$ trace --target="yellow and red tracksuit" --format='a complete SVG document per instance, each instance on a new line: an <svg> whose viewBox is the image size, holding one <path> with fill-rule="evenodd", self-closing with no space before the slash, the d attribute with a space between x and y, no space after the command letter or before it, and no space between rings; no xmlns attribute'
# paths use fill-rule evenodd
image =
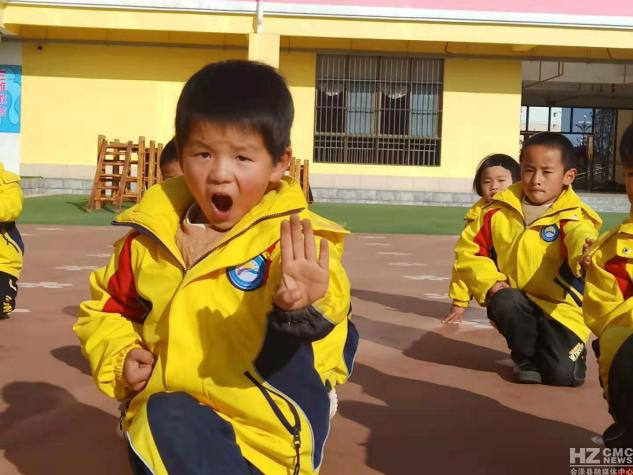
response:
<svg viewBox="0 0 633 475"><path fill-rule="evenodd" d="M576 195L571 187L566 188L548 210L532 224L526 226L522 209L523 193L519 182L504 191L495 195L492 201L484 207L479 218L465 228L455 249L457 270L477 301L484 306L490 289L499 281L506 281L513 288L520 289L545 313L564 325L583 341L587 341L590 331L583 322L582 308L583 280L581 276L580 261L586 238L595 238L602 222L600 217Z"/></svg>
<svg viewBox="0 0 633 475"><path fill-rule="evenodd" d="M592 264L587 272L583 306L585 322L599 339L599 375L608 400L610 370L614 359L624 342L633 335L633 219L629 218L615 229L603 235L590 249Z"/></svg>
<svg viewBox="0 0 633 475"><path fill-rule="evenodd" d="M318 473L329 428L329 388L345 381L350 374L359 336L350 320L350 285L341 262L345 229L309 211L298 182L285 177L278 190L269 191L258 205L243 217L212 251L187 270L175 240L176 232L193 199L181 177L150 188L140 203L116 217L116 224L133 227L133 231L117 243L109 265L92 273L90 280L92 299L82 303L75 328L99 389L114 398L131 398L123 425L133 451L157 474L168 473L151 433L147 404L152 395L168 392L185 392L207 406L232 426L237 444L246 459L265 474L285 474L300 462L300 474ZM328 239L330 251L330 280L327 294L311 306L313 317L306 329L296 330L288 320L288 334L267 320L280 279L280 223L294 212L311 220L317 240ZM122 367L128 351L142 346L154 354L155 364L147 385L139 394L133 394L122 381Z"/></svg>
<svg viewBox="0 0 633 475"><path fill-rule="evenodd" d="M20 177L10 172L5 170L3 164L0 162L0 232L3 236L0 240L0 271L10 275L18 279L22 270L24 246L20 234L17 229L15 222L21 213L24 199L20 184Z"/></svg>
<svg viewBox="0 0 633 475"><path fill-rule="evenodd" d="M453 305L464 308L469 306L472 296L466 285L459 275L456 268L456 262L453 266L451 280L448 295L451 300ZM465 225L466 226L478 219L483 208L488 203L482 198L469 208L464 217Z"/></svg>

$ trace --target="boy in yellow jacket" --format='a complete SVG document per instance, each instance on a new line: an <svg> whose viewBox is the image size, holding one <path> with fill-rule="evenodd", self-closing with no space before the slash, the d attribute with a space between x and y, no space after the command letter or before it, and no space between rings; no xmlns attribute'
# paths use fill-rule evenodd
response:
<svg viewBox="0 0 633 475"><path fill-rule="evenodd" d="M593 344L598 357L600 379L611 413L615 420L614 424L605 431L603 438L607 447L633 447L633 235L633 220L630 216L620 226L601 237L590 249L591 263L587 272L584 299L584 314L586 323L600 339ZM633 124L626 129L620 144L620 153L624 170L625 184L629 201L633 204Z"/></svg>
<svg viewBox="0 0 633 475"><path fill-rule="evenodd" d="M118 216L115 224L130 226L132 231L116 244L115 253L107 267L91 274L92 300L82 303L75 328L99 388L112 397L129 401L123 422L135 474L317 474L329 429L330 389L346 380L351 370L359 336L350 320L350 285L340 259L346 230L310 212L298 182L283 176L291 157L290 132L293 116L292 98L282 77L270 66L241 60L207 65L188 80L181 94L176 111L176 147L184 174L148 190L141 203Z"/></svg>
<svg viewBox="0 0 633 475"><path fill-rule="evenodd" d="M0 298L2 306L0 310L0 319L8 319L10 314L14 309L18 286L17 282L19 278L23 263L24 245L15 222L21 213L23 205L23 194L19 183L20 177L4 169L4 165L0 162L0 232L3 236L0 240Z"/></svg>
<svg viewBox="0 0 633 475"><path fill-rule="evenodd" d="M575 177L573 146L562 134L541 133L526 139L520 157L521 182L494 196L492 202L484 208L478 220L465 228L456 247L457 269L478 302L487 307L488 317L506 339L514 361L517 383L541 383L563 386L578 386L584 382L586 367L585 344L590 330L585 326L582 313L583 274L581 259L586 240L595 238L601 218L575 194L571 185Z"/></svg>

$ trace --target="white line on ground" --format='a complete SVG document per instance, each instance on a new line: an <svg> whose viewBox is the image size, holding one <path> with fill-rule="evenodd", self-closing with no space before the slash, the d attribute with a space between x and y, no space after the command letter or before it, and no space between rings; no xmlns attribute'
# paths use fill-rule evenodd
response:
<svg viewBox="0 0 633 475"><path fill-rule="evenodd" d="M424 263L404 262L394 262L388 264L392 266L409 267L420 267L428 265Z"/></svg>
<svg viewBox="0 0 633 475"><path fill-rule="evenodd" d="M411 280L422 281L428 280L429 281L442 281L449 280L449 278L447 277L442 277L430 275L405 275L401 277Z"/></svg>
<svg viewBox="0 0 633 475"><path fill-rule="evenodd" d="M26 309L16 308L10 313L30 313L30 310Z"/></svg>
<svg viewBox="0 0 633 475"><path fill-rule="evenodd" d="M356 237L363 239L385 239L385 237L383 236L362 235L361 235L360 235Z"/></svg>
<svg viewBox="0 0 633 475"><path fill-rule="evenodd" d="M63 230L63 228L51 227L39 227L35 229L47 231L58 231Z"/></svg>
<svg viewBox="0 0 633 475"><path fill-rule="evenodd" d="M366 242L363 244L371 246L390 246L392 245L388 243L378 242Z"/></svg>
<svg viewBox="0 0 633 475"><path fill-rule="evenodd" d="M501 359L496 361L496 363L502 366L513 367L514 365L514 364L511 358L504 358L506 359Z"/></svg>
<svg viewBox="0 0 633 475"><path fill-rule="evenodd" d="M19 282L19 288L38 288L57 289L65 287L69 287L73 285L69 283L47 282L39 282L35 283L25 282Z"/></svg>
<svg viewBox="0 0 633 475"><path fill-rule="evenodd" d="M444 300L448 300L449 298L448 294L444 293L443 294L437 293L426 293L425 292L424 297L431 299Z"/></svg>
<svg viewBox="0 0 633 475"><path fill-rule="evenodd" d="M90 265L84 266L66 265L68 266L55 267L55 269L70 271L95 270L99 268L100 267Z"/></svg>
<svg viewBox="0 0 633 475"><path fill-rule="evenodd" d="M394 251L379 251L381 252L377 252L377 254L382 255L389 255L400 256L411 255L411 253L400 252Z"/></svg>
<svg viewBox="0 0 633 475"><path fill-rule="evenodd" d="M99 254L88 254L89 257L108 258L112 256L112 254L110 253L101 253Z"/></svg>

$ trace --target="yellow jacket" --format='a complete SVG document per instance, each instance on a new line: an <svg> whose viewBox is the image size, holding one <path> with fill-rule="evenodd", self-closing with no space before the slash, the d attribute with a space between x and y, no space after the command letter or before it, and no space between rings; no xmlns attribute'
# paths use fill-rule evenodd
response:
<svg viewBox="0 0 633 475"><path fill-rule="evenodd" d="M458 274L455 263L452 270L452 275L448 295L454 305L464 308L468 307L472 297L471 294L462 278ZM478 219L484 206L486 205L486 201L482 198L469 208L464 217L465 225L466 226Z"/></svg>
<svg viewBox="0 0 633 475"><path fill-rule="evenodd" d="M329 388L345 381L350 374L359 336L350 319L350 284L340 261L346 232L341 227L307 210L307 203L297 182L285 177L277 191L271 191L229 231L215 249L186 271L175 237L182 216L194 201L181 177L150 188L140 203L118 216L115 224L131 226L133 231L117 243L109 265L92 273L90 280L92 299L81 303L78 321L74 326L99 388L110 397L131 399L124 421L127 437L137 454L158 474L166 473L148 426L146 401L153 393L182 390L213 409L232 426L243 456L265 474L287 474L295 465L300 453L300 474L318 473L329 428ZM279 222L295 212L311 220L318 239L327 238L330 244L330 281L327 294L311 307L321 312L310 321L312 327L298 331L286 321L280 328L267 319L280 278ZM122 366L128 351L142 345L156 357L153 372L144 390L134 395L122 383Z"/></svg>
<svg viewBox="0 0 633 475"><path fill-rule="evenodd" d="M484 306L489 289L498 281L507 281L511 287L521 290L547 314L564 325L584 341L588 338L590 331L584 324L582 312L582 300L584 281L581 276L580 261L585 238L595 238L602 223L601 218L575 194L570 186L564 191L545 214L529 226L525 225L522 209L522 196L521 184L517 183L495 196L489 205L484 208L480 217L465 228L456 247L457 270L478 302Z"/></svg>
<svg viewBox="0 0 633 475"><path fill-rule="evenodd" d="M20 184L20 177L10 172L5 170L3 164L0 162L0 232L3 236L0 240L0 271L19 278L23 263L24 245L19 232L16 227L15 222L21 213L24 199Z"/></svg>
<svg viewBox="0 0 633 475"><path fill-rule="evenodd" d="M587 273L583 305L585 322L599 338L600 347L599 364L599 374L606 395L608 395L608 378L611 364L620 347L633 333L633 219L629 218L618 227L607 233L594 243L589 252L592 258L592 264Z"/></svg>

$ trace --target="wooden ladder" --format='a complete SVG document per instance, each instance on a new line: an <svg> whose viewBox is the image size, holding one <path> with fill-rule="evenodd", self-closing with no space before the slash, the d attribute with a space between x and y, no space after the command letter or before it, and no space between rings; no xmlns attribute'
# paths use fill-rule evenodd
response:
<svg viewBox="0 0 633 475"><path fill-rule="evenodd" d="M307 202L312 204L313 198L309 182L309 160L302 160L292 157L288 166L288 175L299 182Z"/></svg>
<svg viewBox="0 0 633 475"><path fill-rule="evenodd" d="M115 204L115 209L120 212L123 202L132 202L139 203L145 190L145 167L147 151L145 144L145 138L141 136L136 144L128 142L125 158L125 162L119 183L119 187Z"/></svg>
<svg viewBox="0 0 633 475"><path fill-rule="evenodd" d="M97 165L91 193L88 201L87 210L89 213L95 209L101 209L105 203L119 204L119 191L121 187L121 179L125 172L126 158L131 152L131 141L126 144L119 142L117 138L112 142L108 142L103 135L99 135L98 140Z"/></svg>
<svg viewBox="0 0 633 475"><path fill-rule="evenodd" d="M161 143L157 143L153 140L151 140L147 149L145 157L144 179L145 185L145 191L152 186L161 182L162 178L160 171L160 155L162 154L163 146Z"/></svg>

